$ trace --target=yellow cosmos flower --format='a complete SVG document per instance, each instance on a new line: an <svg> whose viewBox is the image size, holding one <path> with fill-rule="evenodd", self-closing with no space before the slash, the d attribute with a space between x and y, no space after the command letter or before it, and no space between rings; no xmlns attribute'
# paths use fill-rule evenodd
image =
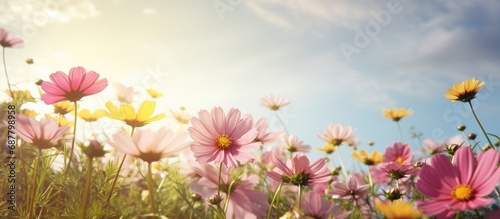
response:
<svg viewBox="0 0 500 219"><path fill-rule="evenodd" d="M20 112L24 115L30 117L36 117L38 114L36 111L28 109L24 109Z"/></svg>
<svg viewBox="0 0 500 219"><path fill-rule="evenodd" d="M156 106L156 102L152 101L146 100L141 105L137 111L134 108L131 104L122 103L119 108L109 101L105 104L107 109L110 112L105 112L105 115L110 118L123 121L128 125L132 127L141 127L154 121L160 120L165 117L165 113L162 113L153 117L151 117L154 111Z"/></svg>
<svg viewBox="0 0 500 219"><path fill-rule="evenodd" d="M386 109L382 109L384 117L386 117L391 119L396 122L400 120L401 118L412 115L414 110L402 108L396 109L398 108L391 108L390 110Z"/></svg>
<svg viewBox="0 0 500 219"><path fill-rule="evenodd" d="M50 114L45 114L45 117L48 118L53 118L58 121L58 125L62 127L64 126L73 127L74 125L74 121L69 121L66 117L62 115L57 115L59 116L54 117Z"/></svg>
<svg viewBox="0 0 500 219"><path fill-rule="evenodd" d="M399 202L390 202L386 204L382 202L378 201L375 204L376 209L384 215L389 219L410 219L419 218L423 216L422 213L414 208L413 204L409 203Z"/></svg>
<svg viewBox="0 0 500 219"><path fill-rule="evenodd" d="M151 88L147 88L149 89L146 89L147 93L153 98L158 98L163 96L163 94Z"/></svg>
<svg viewBox="0 0 500 219"><path fill-rule="evenodd" d="M30 102L34 102L34 99L29 90L16 90L12 91L12 94L9 90L5 91L7 92L8 96L13 97L11 98L15 101Z"/></svg>
<svg viewBox="0 0 500 219"><path fill-rule="evenodd" d="M485 83L475 79L476 78L472 78L464 81L460 83L455 83L453 87L448 89L446 94L444 94L444 96L454 102L458 100L464 102L468 102L473 99L475 98L475 96L484 85Z"/></svg>
<svg viewBox="0 0 500 219"><path fill-rule="evenodd" d="M359 153L355 151L354 151L351 153L352 157L361 162L367 165L376 165L382 163L383 159L383 156L377 151L372 151L370 155L364 150L360 150Z"/></svg>
<svg viewBox="0 0 500 219"><path fill-rule="evenodd" d="M62 115L66 115L67 113L74 112L75 108L75 104L69 101L63 101L61 102L60 102L53 104L54 109L54 113L60 114Z"/></svg>
<svg viewBox="0 0 500 219"><path fill-rule="evenodd" d="M322 151L328 154L330 154L334 152L334 151L338 149L338 146L335 145L331 143L326 143L323 147L317 148L318 151Z"/></svg>
<svg viewBox="0 0 500 219"><path fill-rule="evenodd" d="M91 122L96 121L101 118L104 117L105 111L101 109L97 110L92 113L88 109L84 109L80 111L79 110L78 117L79 117L87 122Z"/></svg>

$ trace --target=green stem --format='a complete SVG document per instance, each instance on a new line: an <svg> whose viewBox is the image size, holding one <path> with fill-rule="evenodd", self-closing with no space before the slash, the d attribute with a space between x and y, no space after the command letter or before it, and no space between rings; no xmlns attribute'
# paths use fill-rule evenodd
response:
<svg viewBox="0 0 500 219"><path fill-rule="evenodd" d="M77 101L74 101L74 108L75 106L74 113L74 118L73 135L72 142L71 146L70 155L67 166L66 171L66 176L69 171L71 162L73 158L74 149L76 138L77 119Z"/></svg>
<svg viewBox="0 0 500 219"><path fill-rule="evenodd" d="M226 198L224 206L224 215L226 215L229 202L231 193L232 187L235 181L232 181L229 186L228 189Z"/></svg>
<svg viewBox="0 0 500 219"><path fill-rule="evenodd" d="M347 180L348 176L347 172L345 168L344 164L340 155L340 149L340 148L336 150L338 151L336 151L338 156L339 162L341 166L342 171L346 180Z"/></svg>
<svg viewBox="0 0 500 219"><path fill-rule="evenodd" d="M106 200L105 204L103 205L103 209L106 209L109 204L115 186L120 173L122 167L127 156L127 154L124 154L122 159L119 164L117 171L117 172L114 177L112 183L111 187ZM135 129L136 128L132 127L131 134L130 136L133 137L133 136Z"/></svg>
<svg viewBox="0 0 500 219"><path fill-rule="evenodd" d="M222 165L222 161L219 166L218 181L218 186L217 184L218 188L217 190L217 194L220 198L221 179Z"/></svg>
<svg viewBox="0 0 500 219"><path fill-rule="evenodd" d="M149 192L149 196L151 204L152 209L153 211L153 215L155 216L157 215L156 210L156 206L154 198L154 192L152 180L152 172L151 163L148 162L148 173L147 180Z"/></svg>
<svg viewBox="0 0 500 219"><path fill-rule="evenodd" d="M489 143L490 147L493 148L493 145L486 132L477 116L471 103L471 101L468 101L470 107L473 114L481 129Z"/></svg>
<svg viewBox="0 0 500 219"><path fill-rule="evenodd" d="M281 181L271 201L267 216L267 219L270 219L271 214L273 206L276 200L279 195L279 194L281 191L282 186L284 182L282 181ZM278 212L278 204L276 207L276 208Z"/></svg>
<svg viewBox="0 0 500 219"><path fill-rule="evenodd" d="M405 142L404 141L403 134L401 127L398 120L397 122L396 122L396 123L400 133L401 143Z"/></svg>
<svg viewBox="0 0 500 219"><path fill-rule="evenodd" d="M37 187L37 174L39 165L39 161L41 158L41 153L42 153L41 149L38 149L38 151L34 166L34 168L32 180L33 182L31 190L31 195L28 201L30 204L28 210L28 218L33 218L33 215L36 213L32 211L35 206L35 199Z"/></svg>
<svg viewBox="0 0 500 219"><path fill-rule="evenodd" d="M472 146L467 135L466 135L464 131L461 131L463 135L465 140L469 146L469 147L473 147ZM474 147L472 150L474 151Z"/></svg>
<svg viewBox="0 0 500 219"><path fill-rule="evenodd" d="M5 49L7 48L3 47L3 57L4 69L5 73L8 86L8 88L12 98L14 98L14 95L12 91L11 86L8 75L7 70L6 64L5 51Z"/></svg>
<svg viewBox="0 0 500 219"><path fill-rule="evenodd" d="M277 110L273 111L275 112L275 114L279 121L281 123L286 134L289 135L289 133L284 123L281 118L277 112Z"/></svg>
<svg viewBox="0 0 500 219"><path fill-rule="evenodd" d="M298 208L301 209L301 205L302 191L302 185L298 185L298 189L297 204Z"/></svg>
<svg viewBox="0 0 500 219"><path fill-rule="evenodd" d="M85 219L86 217L86 213L88 205L90 194L90 187L92 171L92 163L93 157L89 157L88 160L88 164L87 171L85 189L84 188L83 206L82 219Z"/></svg>

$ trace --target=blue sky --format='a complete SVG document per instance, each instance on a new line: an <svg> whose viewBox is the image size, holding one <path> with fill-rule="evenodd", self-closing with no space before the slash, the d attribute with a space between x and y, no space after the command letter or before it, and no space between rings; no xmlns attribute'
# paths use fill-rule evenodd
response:
<svg viewBox="0 0 500 219"><path fill-rule="evenodd" d="M369 141L375 141L374 149L383 151L386 146L399 139L399 133L395 123L382 117L381 108L400 107L413 108L415 114L400 121L407 140L416 150L419 146L409 135L409 128L413 126L426 137L440 140L457 134L456 124L468 124L467 131L480 132L466 104L450 102L442 96L454 83L475 77L487 82L474 102L478 115L488 131L499 134L500 113L500 27L500 2L493 0L477 1L348 1L306 0L280 1L276 0L152 1L70 1L2 1L0 9L0 26L25 38L25 48L7 50L7 58L11 81L22 87L32 86L27 82L39 78L47 80L50 73L60 70L66 72L72 67L81 66L99 73L113 82L118 82L141 89L148 87L156 88L165 94L159 105L159 111L185 106L193 116L201 109L210 109L215 106L235 107L258 118L263 116L273 121L274 113L258 105L260 97L269 94L279 94L292 102L284 114L288 130L316 148L324 143L315 136L330 123L340 123L355 127L361 143L361 148L374 150L365 145ZM111 86L107 91L86 103L99 105L114 96ZM36 62L28 69L24 61L29 56ZM346 156L350 150L341 149ZM316 157L322 154L315 152L311 156ZM480 134L478 139L485 142Z"/></svg>

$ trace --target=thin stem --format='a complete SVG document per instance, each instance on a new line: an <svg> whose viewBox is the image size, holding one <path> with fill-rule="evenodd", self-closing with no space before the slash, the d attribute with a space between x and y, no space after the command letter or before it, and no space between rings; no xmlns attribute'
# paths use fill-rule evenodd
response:
<svg viewBox="0 0 500 219"><path fill-rule="evenodd" d="M148 171L147 180L149 192L150 203L153 211L153 215L155 216L157 215L156 210L156 206L154 198L154 192L152 180L152 171L151 164L152 163L148 162Z"/></svg>
<svg viewBox="0 0 500 219"><path fill-rule="evenodd" d="M85 189L84 188L83 206L82 219L85 219L86 217L86 213L88 205L90 194L90 187L92 171L92 163L93 157L89 157L88 160L86 180Z"/></svg>
<svg viewBox="0 0 500 219"><path fill-rule="evenodd" d="M124 154L122 159L118 167L118 169L113 179L111 187L106 200L105 204L103 205L103 209L106 209L109 204L115 186L118 178L120 174L121 169L127 156L127 154Z"/></svg>
<svg viewBox="0 0 500 219"><path fill-rule="evenodd" d="M469 146L469 147L473 147L472 146L467 135L466 135L464 131L461 131L464 137L464 138ZM473 150L474 152L474 147Z"/></svg>
<svg viewBox="0 0 500 219"><path fill-rule="evenodd" d="M344 174L345 179L347 180L348 176L347 172L345 168L344 164L340 155L340 151L339 149L336 151L338 156L339 162L341 166L342 171Z"/></svg>
<svg viewBox="0 0 500 219"><path fill-rule="evenodd" d="M111 187L106 200L105 204L103 205L103 209L106 209L109 204L115 186L120 173L120 172L125 160L126 160L127 154L124 154L122 159L119 164L117 171L117 172L114 177L112 183ZM132 127L131 133L130 135L132 138L135 130L135 127Z"/></svg>
<svg viewBox="0 0 500 219"><path fill-rule="evenodd" d="M403 133L401 127L399 123L399 121L396 122L396 123L400 133L401 143L404 142Z"/></svg>
<svg viewBox="0 0 500 219"><path fill-rule="evenodd" d="M34 214L33 209L35 205L35 199L37 187L37 175L39 163L39 161L41 157L41 153L42 153L41 149L38 149L38 151L34 166L34 168L32 180L33 182L31 190L31 195L29 199L28 200L29 204L28 213L28 218L33 218L33 216L35 213Z"/></svg>
<svg viewBox="0 0 500 219"><path fill-rule="evenodd" d="M218 185L217 185L218 187L217 194L220 198L221 179L222 165L222 161L219 166L218 181Z"/></svg>
<svg viewBox="0 0 500 219"><path fill-rule="evenodd" d="M369 184L370 186L370 190L373 194L374 185L373 184L373 180L371 174L369 166L367 171L368 173Z"/></svg>
<svg viewBox="0 0 500 219"><path fill-rule="evenodd" d="M74 101L74 119L73 134L72 143L70 152L70 156L68 161L66 170L66 174L68 173L70 168L71 162L73 158L74 149L76 138L77 119L77 111L78 113L77 106L77 101Z"/></svg>
<svg viewBox="0 0 500 219"><path fill-rule="evenodd" d="M486 132L477 116L471 103L471 101L468 101L470 107L473 114L481 129L489 143L490 147L493 148L493 145Z"/></svg>
<svg viewBox="0 0 500 219"><path fill-rule="evenodd" d="M12 98L14 98L14 95L11 88L11 84L8 76L6 64L5 51L5 49L7 48L3 47L3 56L4 70L6 77L6 78L8 84L8 88Z"/></svg>
<svg viewBox="0 0 500 219"><path fill-rule="evenodd" d="M281 181L271 201L267 216L267 219L270 219L271 214L273 206L276 200L279 195L279 194L281 191L282 186L284 182L282 181ZM276 208L278 211L278 206Z"/></svg>
<svg viewBox="0 0 500 219"><path fill-rule="evenodd" d="M235 181L232 181L229 186L228 189L225 202L224 207L224 215L226 214L230 198L232 187Z"/></svg>
<svg viewBox="0 0 500 219"><path fill-rule="evenodd" d="M297 201L297 205L299 209L301 209L301 205L302 191L302 185L298 185L298 189L297 193L298 191Z"/></svg>
<svg viewBox="0 0 500 219"><path fill-rule="evenodd" d="M289 133L284 123L281 118L277 112L277 110L274 111L276 116L281 124L282 124L283 128L287 135L289 135Z"/></svg>

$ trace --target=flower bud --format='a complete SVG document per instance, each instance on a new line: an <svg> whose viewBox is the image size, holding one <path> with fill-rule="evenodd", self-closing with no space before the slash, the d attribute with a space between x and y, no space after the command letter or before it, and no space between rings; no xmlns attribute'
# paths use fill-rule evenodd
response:
<svg viewBox="0 0 500 219"><path fill-rule="evenodd" d="M467 127L463 124L462 124L457 127L458 131L464 131L466 128Z"/></svg>
<svg viewBox="0 0 500 219"><path fill-rule="evenodd" d="M471 140L475 140L477 136L475 133L471 133L468 135L468 139Z"/></svg>
<svg viewBox="0 0 500 219"><path fill-rule="evenodd" d="M223 198L219 195L216 195L208 199L208 202L213 205L218 205L222 202Z"/></svg>
<svg viewBox="0 0 500 219"><path fill-rule="evenodd" d="M450 144L452 145L447 145L445 148L445 149L447 152L449 154L453 156L454 154L461 146L457 144Z"/></svg>
<svg viewBox="0 0 500 219"><path fill-rule="evenodd" d="M91 140L84 143L84 147L82 149L85 154L90 158L98 157L102 157L105 155L106 151L104 151L104 148L101 143L96 140Z"/></svg>
<svg viewBox="0 0 500 219"><path fill-rule="evenodd" d="M389 200L394 201L399 199L404 195L404 191L402 191L397 188L391 188L387 191L382 191L384 192L384 196Z"/></svg>

